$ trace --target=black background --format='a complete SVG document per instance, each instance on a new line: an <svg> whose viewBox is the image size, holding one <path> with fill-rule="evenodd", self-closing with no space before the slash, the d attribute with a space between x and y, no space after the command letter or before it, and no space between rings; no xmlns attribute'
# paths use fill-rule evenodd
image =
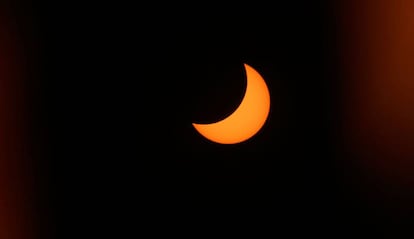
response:
<svg viewBox="0 0 414 239"><path fill-rule="evenodd" d="M337 53L335 5L330 1L278 1L267 4L240 2L226 6L221 3L182 3L136 4L117 2L70 2L22 1L14 5L28 43L33 70L27 82L33 115L33 130L31 134L39 178L39 218L44 232L53 231L58 236L76 235L86 230L91 235L132 231L138 234L142 219L151 225L172 224L184 216L186 222L197 222L203 219L254 222L256 218L267 217L281 229L322 225L338 228L382 222L381 210L370 208L359 195L351 176L357 172L344 162L340 130L341 98ZM259 133L247 141L236 145L223 145L212 143L201 137L191 126L191 122L211 122L224 118L235 109L243 94L245 86L243 63L247 63L260 72L268 84L271 97L271 111L267 122Z"/></svg>

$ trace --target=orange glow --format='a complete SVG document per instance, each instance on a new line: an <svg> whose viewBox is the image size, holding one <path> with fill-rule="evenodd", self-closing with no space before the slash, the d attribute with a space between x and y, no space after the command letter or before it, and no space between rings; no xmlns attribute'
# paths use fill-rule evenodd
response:
<svg viewBox="0 0 414 239"><path fill-rule="evenodd" d="M270 108L270 95L266 83L260 74L254 69L245 63L244 65L246 73L247 83L245 94L238 108L228 117L223 120L209 124L198 124L194 123L192 124L198 132L206 138L214 142L224 144L233 144L242 142L254 136L263 126L268 116Z"/></svg>
<svg viewBox="0 0 414 239"><path fill-rule="evenodd" d="M414 29L414 1L406 0L347 0L342 2L340 31L342 67L344 107L343 116L344 147L350 156L349 160L352 167L356 167L361 174L358 187L363 192L377 201L383 200L390 203L389 206L405 215L413 215L414 189Z"/></svg>

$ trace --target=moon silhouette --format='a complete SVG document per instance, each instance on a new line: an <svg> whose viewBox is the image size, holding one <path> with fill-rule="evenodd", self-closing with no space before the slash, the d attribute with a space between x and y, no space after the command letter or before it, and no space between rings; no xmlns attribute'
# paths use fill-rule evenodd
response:
<svg viewBox="0 0 414 239"><path fill-rule="evenodd" d="M230 115L221 121L205 124L192 123L193 127L204 137L211 141L222 144L236 144L247 140L252 137L262 128L268 117L270 106L270 96L268 88L263 78L255 69L248 65L244 64L247 82L244 96L238 108Z"/></svg>

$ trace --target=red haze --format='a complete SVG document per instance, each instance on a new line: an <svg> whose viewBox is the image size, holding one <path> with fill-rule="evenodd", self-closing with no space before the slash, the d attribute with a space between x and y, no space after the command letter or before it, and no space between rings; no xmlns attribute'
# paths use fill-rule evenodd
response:
<svg viewBox="0 0 414 239"><path fill-rule="evenodd" d="M346 137L346 146L351 154L354 161L350 162L359 168L365 180L360 181L361 192L386 200L388 205L405 210L413 207L412 203L414 188L414 13L414 1L408 0L352 0L342 1L342 5L338 8L341 14L339 27L342 52L343 67L345 115L344 126Z"/></svg>
<svg viewBox="0 0 414 239"><path fill-rule="evenodd" d="M32 187L30 185L30 169L27 155L28 149L25 123L24 96L23 87L24 67L21 67L22 62L22 55L19 46L17 34L11 12L1 4L0 9L0 238L9 239L28 239L33 238L33 223L32 219L33 201Z"/></svg>

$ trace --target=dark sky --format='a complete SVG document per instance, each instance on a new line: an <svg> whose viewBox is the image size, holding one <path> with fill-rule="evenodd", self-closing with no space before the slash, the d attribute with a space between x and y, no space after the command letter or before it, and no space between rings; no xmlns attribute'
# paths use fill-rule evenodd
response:
<svg viewBox="0 0 414 239"><path fill-rule="evenodd" d="M172 220L176 214L198 219L229 212L256 215L272 215L282 229L325 224L340 228L352 225L387 221L387 213L365 201L349 175L360 173L350 164L344 163L341 133L338 127L341 122L341 101L335 6L331 1L278 1L263 5L256 3L223 6L219 3L143 5L117 2L105 3L26 1L18 8L31 50L28 55L35 68L27 83L32 100L33 126L32 139L38 161L40 203L50 210L50 218L45 216L46 225L52 225L58 235L75 235L84 230L93 234L105 227L117 230L120 223L134 231L141 215ZM245 90L243 63L249 64L261 73L268 85L271 98L271 108L268 120L260 132L248 141L235 145L221 145L210 142L199 136L191 126L191 122L212 122L223 118L235 109Z"/></svg>

